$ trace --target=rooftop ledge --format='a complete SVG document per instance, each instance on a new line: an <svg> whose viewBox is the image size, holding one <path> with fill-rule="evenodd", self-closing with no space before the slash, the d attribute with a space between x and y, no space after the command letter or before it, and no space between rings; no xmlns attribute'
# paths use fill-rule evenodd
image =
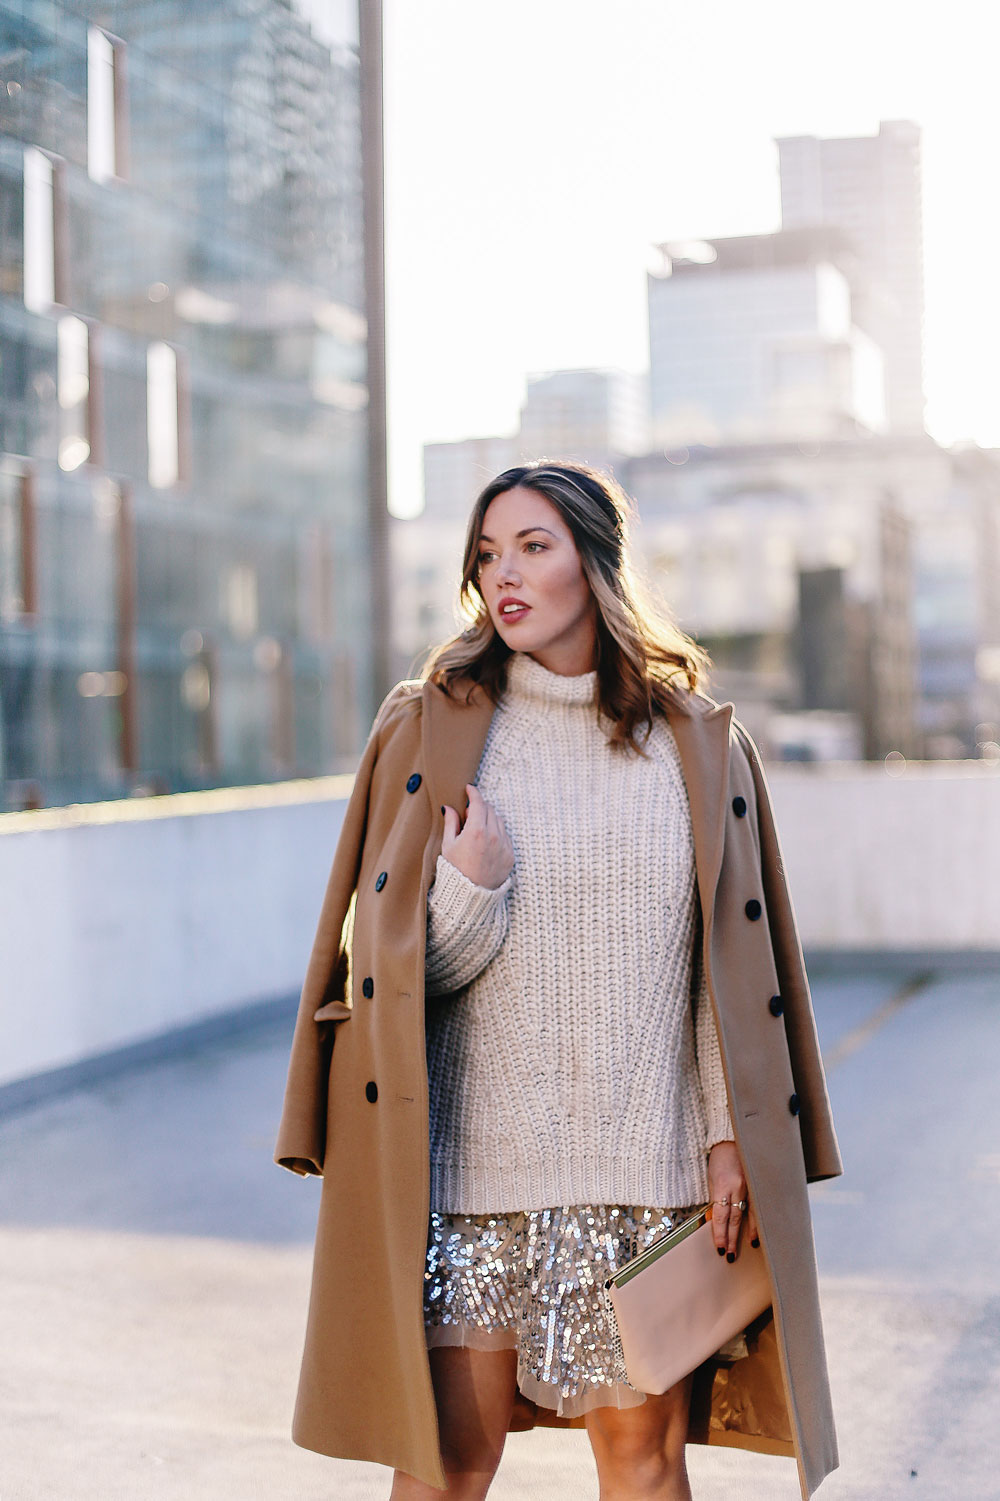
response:
<svg viewBox="0 0 1000 1501"><path fill-rule="evenodd" d="M104 801L22 811L0 813L0 835L218 813L346 799L353 788L354 774L341 774L254 785L201 790L144 797L126 797ZM951 760L871 761L769 761L764 764L768 778L869 778L884 776L888 781L913 780L928 777L961 779L1000 776L1000 761L972 758Z"/></svg>
<svg viewBox="0 0 1000 1501"><path fill-rule="evenodd" d="M71 804L66 806L0 813L0 835L238 811L344 799L349 796L354 782L354 774L342 774L255 785L201 790L134 798L126 797L100 802Z"/></svg>

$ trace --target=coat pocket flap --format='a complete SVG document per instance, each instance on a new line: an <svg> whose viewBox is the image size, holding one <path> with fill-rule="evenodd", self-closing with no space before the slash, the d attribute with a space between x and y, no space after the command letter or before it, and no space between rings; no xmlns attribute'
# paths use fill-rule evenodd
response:
<svg viewBox="0 0 1000 1501"><path fill-rule="evenodd" d="M352 1008L342 1001L336 1000L328 1003L314 1013L314 1020L318 1022L325 1021L342 1021L350 1018L352 1014Z"/></svg>

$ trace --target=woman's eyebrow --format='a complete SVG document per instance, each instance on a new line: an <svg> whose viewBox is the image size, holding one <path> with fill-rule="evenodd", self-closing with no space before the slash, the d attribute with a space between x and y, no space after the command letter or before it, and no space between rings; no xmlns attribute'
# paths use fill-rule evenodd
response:
<svg viewBox="0 0 1000 1501"><path fill-rule="evenodd" d="M542 531L556 539L556 534L552 533L549 529L542 526L534 526L523 529L516 534L516 539L520 539L536 531ZM481 533L480 542L493 542L494 539Z"/></svg>

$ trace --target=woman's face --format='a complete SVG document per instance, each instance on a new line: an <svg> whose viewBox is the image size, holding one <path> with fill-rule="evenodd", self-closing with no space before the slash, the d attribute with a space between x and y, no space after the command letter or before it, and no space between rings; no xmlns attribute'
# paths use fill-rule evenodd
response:
<svg viewBox="0 0 1000 1501"><path fill-rule="evenodd" d="M556 508L546 497L531 489L516 487L495 497L486 509L479 546L478 584L497 634L513 650L525 652L549 670L566 676L592 671L596 664L596 606L571 531Z"/></svg>

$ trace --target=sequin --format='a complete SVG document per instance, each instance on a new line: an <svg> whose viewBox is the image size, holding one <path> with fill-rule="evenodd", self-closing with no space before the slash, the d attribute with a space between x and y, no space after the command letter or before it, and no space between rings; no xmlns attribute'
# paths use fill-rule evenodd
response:
<svg viewBox="0 0 1000 1501"><path fill-rule="evenodd" d="M690 1213L691 1209L617 1205L578 1205L502 1214L430 1214L424 1289L424 1317L428 1347L459 1345L485 1349L516 1349L518 1387L525 1396L567 1418L601 1405L632 1407L646 1400L628 1381L603 1283L611 1273Z"/></svg>

